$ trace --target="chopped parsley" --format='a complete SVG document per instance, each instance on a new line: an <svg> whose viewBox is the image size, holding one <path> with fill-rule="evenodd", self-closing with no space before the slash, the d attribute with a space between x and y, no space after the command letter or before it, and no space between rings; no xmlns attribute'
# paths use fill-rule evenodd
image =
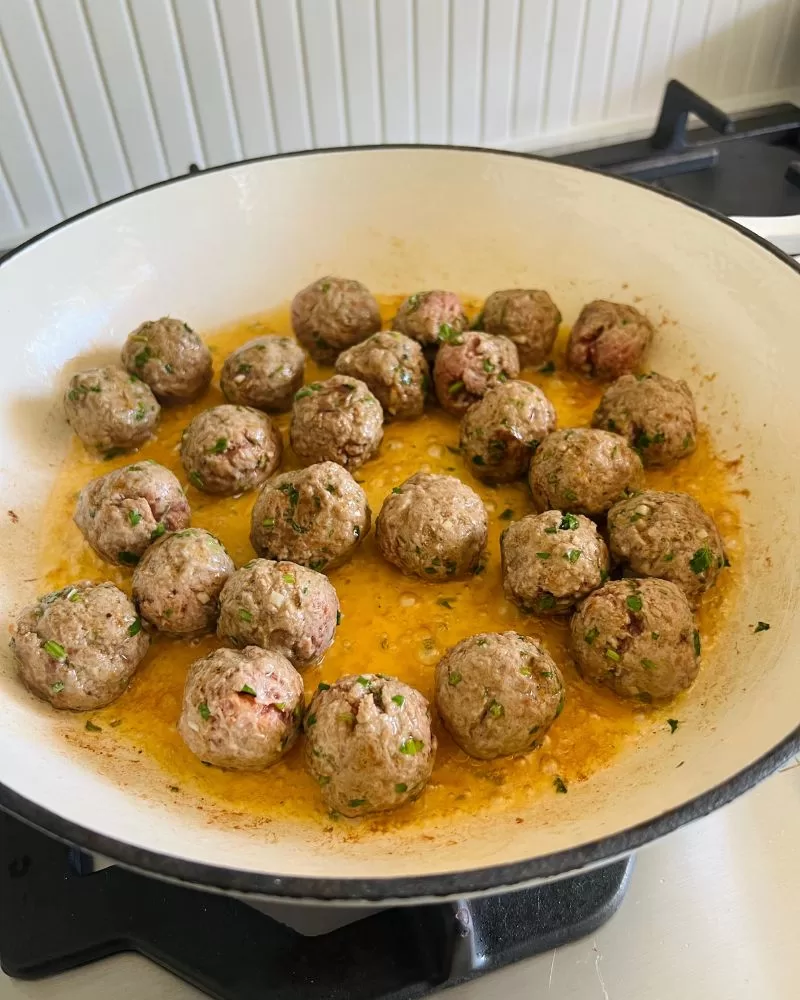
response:
<svg viewBox="0 0 800 1000"><path fill-rule="evenodd" d="M496 367L488 358L483 360L483 369L485 373L490 374L494 372Z"/></svg>
<svg viewBox="0 0 800 1000"><path fill-rule="evenodd" d="M357 678L357 683L364 687L368 687L370 683L370 680L362 675Z"/></svg>
<svg viewBox="0 0 800 1000"><path fill-rule="evenodd" d="M54 640L48 640L43 645L45 652L47 652L49 656L57 661L62 662L66 660L67 656L65 648L61 644Z"/></svg>
<svg viewBox="0 0 800 1000"><path fill-rule="evenodd" d="M238 693L254 697L256 697L256 692L249 684L244 684Z"/></svg>
<svg viewBox="0 0 800 1000"><path fill-rule="evenodd" d="M132 510L128 510L128 519L131 525L135 527L142 519L142 515L138 511Z"/></svg>
<svg viewBox="0 0 800 1000"><path fill-rule="evenodd" d="M766 631L770 629L770 624L759 620L754 629L754 634L761 632Z"/></svg>
<svg viewBox="0 0 800 1000"><path fill-rule="evenodd" d="M437 605L441 606L451 611L453 607L453 603L454 598L441 597L436 600Z"/></svg>
<svg viewBox="0 0 800 1000"><path fill-rule="evenodd" d="M671 733L675 733L680 723L678 719L669 718L667 722L670 728Z"/></svg>
<svg viewBox="0 0 800 1000"><path fill-rule="evenodd" d="M565 794L568 792L567 786L560 776L555 776L553 780L553 785L556 793Z"/></svg>
<svg viewBox="0 0 800 1000"><path fill-rule="evenodd" d="M692 572L699 575L709 570L713 564L713 557L709 546L703 546L694 553L689 563Z"/></svg>
<svg viewBox="0 0 800 1000"><path fill-rule="evenodd" d="M128 551L122 551L118 553L118 560L121 564L129 566L134 566L138 564L139 560L139 556L135 553Z"/></svg>
<svg viewBox="0 0 800 1000"><path fill-rule="evenodd" d="M407 785L404 783L397 783L395 786L395 792L398 794L404 794L407 790Z"/></svg>
<svg viewBox="0 0 800 1000"><path fill-rule="evenodd" d="M392 493L395 494L401 494L402 492L402 488L398 486L394 487L393 486Z"/></svg>
<svg viewBox="0 0 800 1000"><path fill-rule="evenodd" d="M189 480L196 488L201 490L204 489L204 482L200 474L195 470L189 473Z"/></svg>
<svg viewBox="0 0 800 1000"><path fill-rule="evenodd" d="M365 799L353 799L348 801L348 807L353 808L357 808L362 806L366 804L367 800Z"/></svg>
<svg viewBox="0 0 800 1000"><path fill-rule="evenodd" d="M251 612L243 608L238 608L238 616L241 621L249 623L253 621L253 616Z"/></svg>
<svg viewBox="0 0 800 1000"><path fill-rule="evenodd" d="M391 697L391 701L397 705L401 707L404 703L405 699L403 695L398 694Z"/></svg>
<svg viewBox="0 0 800 1000"><path fill-rule="evenodd" d="M442 323L439 328L438 335L438 340L440 343L453 344L457 345L462 342L462 334L447 323Z"/></svg>
<svg viewBox="0 0 800 1000"><path fill-rule="evenodd" d="M605 651L605 656L613 662L618 662L621 660L621 656L617 651L610 647L607 647Z"/></svg>
<svg viewBox="0 0 800 1000"><path fill-rule="evenodd" d="M636 612L642 611L643 604L641 596L637 594L632 594L626 598L626 605L629 610Z"/></svg>
<svg viewBox="0 0 800 1000"><path fill-rule="evenodd" d="M559 530L576 530L579 526L579 522L577 517L570 513L565 513L562 518L558 526Z"/></svg>
<svg viewBox="0 0 800 1000"><path fill-rule="evenodd" d="M313 727L317 721L317 717L315 713L309 713L305 720L305 724L306 728ZM354 719L351 715L351 720L354 721ZM340 720L343 716L339 716Z"/></svg>
<svg viewBox="0 0 800 1000"><path fill-rule="evenodd" d="M261 523L262 527L271 528L275 526L275 518L269 517L263 519Z"/></svg>
<svg viewBox="0 0 800 1000"><path fill-rule="evenodd" d="M642 658L641 661L642 666L647 670L651 670L656 669L656 664L651 660L647 658Z"/></svg>
<svg viewBox="0 0 800 1000"><path fill-rule="evenodd" d="M551 593L544 593L537 599L536 606L537 610L549 610L555 607L556 601L554 595Z"/></svg>
<svg viewBox="0 0 800 1000"><path fill-rule="evenodd" d="M695 655L699 657L701 654L701 641L700 634L698 630L693 630L693 644Z"/></svg>
<svg viewBox="0 0 800 1000"><path fill-rule="evenodd" d="M413 737L407 737L400 745L399 749L402 754L409 756L414 756L424 749L424 742Z"/></svg>
<svg viewBox="0 0 800 1000"><path fill-rule="evenodd" d="M90 732L101 732L102 728L90 720L86 720L85 729Z"/></svg>
<svg viewBox="0 0 800 1000"><path fill-rule="evenodd" d="M227 450L228 446L228 439L225 437L219 437L216 441L212 448L210 449L211 453L218 454L222 454Z"/></svg>
<svg viewBox="0 0 800 1000"><path fill-rule="evenodd" d="M551 558L551 553L543 551L536 552L536 555L540 560L547 560Z"/></svg>
<svg viewBox="0 0 800 1000"><path fill-rule="evenodd" d="M574 564L580 557L582 553L580 549L570 549L564 554L564 558L569 562Z"/></svg>
<svg viewBox="0 0 800 1000"><path fill-rule="evenodd" d="M584 640L588 645L592 645L595 640L599 634L599 630L596 626L584 633Z"/></svg>
<svg viewBox="0 0 800 1000"><path fill-rule="evenodd" d="M198 711L202 719L206 721L211 717L211 713L208 707L207 703L203 702L198 705Z"/></svg>
<svg viewBox="0 0 800 1000"><path fill-rule="evenodd" d="M139 634L142 630L142 625L141 620L138 616L131 624L127 629L127 633L129 637L133 637Z"/></svg>
<svg viewBox="0 0 800 1000"><path fill-rule="evenodd" d="M284 573L282 576L283 581L288 584L296 584L296 579L292 574L288 573Z"/></svg>
<svg viewBox="0 0 800 1000"><path fill-rule="evenodd" d="M447 390L449 395L456 395L465 388L464 382L460 380L457 380L450 385Z"/></svg>
<svg viewBox="0 0 800 1000"><path fill-rule="evenodd" d="M504 716L504 708L501 704L494 700L488 705L488 713L492 716L496 718Z"/></svg>
<svg viewBox="0 0 800 1000"><path fill-rule="evenodd" d="M563 490L563 495L565 499L569 502L575 502L578 498L577 493L572 488L568 488Z"/></svg>
<svg viewBox="0 0 800 1000"><path fill-rule="evenodd" d="M462 676L459 671L455 671L448 674L448 684L455 687L463 680Z"/></svg>
<svg viewBox="0 0 800 1000"><path fill-rule="evenodd" d="M57 694L64 690L65 686L65 682L59 681L50 686L51 693Z"/></svg>
<svg viewBox="0 0 800 1000"><path fill-rule="evenodd" d="M669 562L673 561L675 556L674 552L670 551L663 556L663 561L668 562Z"/></svg>
<svg viewBox="0 0 800 1000"><path fill-rule="evenodd" d="M162 523L158 523L151 533L150 537L151 541L154 541L166 533L166 526Z"/></svg>

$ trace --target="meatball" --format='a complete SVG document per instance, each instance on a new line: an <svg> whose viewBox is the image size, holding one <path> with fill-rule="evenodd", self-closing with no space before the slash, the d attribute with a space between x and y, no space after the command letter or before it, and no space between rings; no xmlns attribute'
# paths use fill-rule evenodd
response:
<svg viewBox="0 0 800 1000"><path fill-rule="evenodd" d="M305 361L305 353L292 338L266 335L248 342L228 356L223 366L220 378L220 387L228 402L262 410L278 412L290 409L294 394L303 384Z"/></svg>
<svg viewBox="0 0 800 1000"><path fill-rule="evenodd" d="M694 498L684 493L647 491L613 505L608 514L609 541L612 557L624 565L628 575L661 578L676 583L686 594L693 601L714 584L720 571L726 563L723 541L712 518Z"/></svg>
<svg viewBox="0 0 800 1000"><path fill-rule="evenodd" d="M378 303L368 289L356 280L327 276L314 282L296 294L291 304L291 320L295 336L319 364L332 364L341 351L367 338L382 328Z"/></svg>
<svg viewBox="0 0 800 1000"><path fill-rule="evenodd" d="M609 553L593 522L583 516L551 510L538 515L529 515L511 525L502 535L501 542L503 585L506 598L527 612L543 615L566 613L579 601L603 583L609 572Z"/></svg>
<svg viewBox="0 0 800 1000"><path fill-rule="evenodd" d="M249 646L241 651L224 648L218 649L191 664L187 675L178 730L187 747L205 763L239 770L260 771L275 763L290 749L298 737L303 709L303 680L289 661L277 651Z"/></svg>
<svg viewBox="0 0 800 1000"><path fill-rule="evenodd" d="M229 576L220 595L220 614L217 627L218 637L229 640L234 646L258 646L272 650L286 657L296 668L301 669L320 660L333 641L339 615L339 603L335 589L325 576L301 565L285 561L277 562L257 558Z"/></svg>
<svg viewBox="0 0 800 1000"><path fill-rule="evenodd" d="M125 594L110 582L96 584L84 580L42 597L23 611L11 629L10 645L16 660L20 678L33 693L58 709L87 710L97 709L109 704L122 694L148 649L149 641L134 606Z"/></svg>
<svg viewBox="0 0 800 1000"><path fill-rule="evenodd" d="M212 357L208 347L187 323L173 318L164 317L156 321L145 322L129 335L122 350L122 363L127 370L143 379L159 399L166 403L187 401L199 397L209 386L212 375Z"/></svg>
<svg viewBox="0 0 800 1000"><path fill-rule="evenodd" d="M502 756L527 752L539 745L544 733L563 709L565 694L563 678L556 664L536 639L513 632L483 633L468 637L447 651L437 665L435 675L436 706L445 726L459 746L472 757L487 760Z"/></svg>
<svg viewBox="0 0 800 1000"><path fill-rule="evenodd" d="M361 380L340 375L335 375L326 381L311 383L296 394L292 410L290 430L290 442L297 456L306 464L332 461L352 470L358 468L376 454L383 437L383 413L380 403Z"/></svg>
<svg viewBox="0 0 800 1000"><path fill-rule="evenodd" d="M278 475L266 483L258 497L252 511L250 540L256 552L267 559L292 561L318 571L331 569L347 561L370 530L371 510L364 490L342 466L332 462L324 462Z"/></svg>
<svg viewBox="0 0 800 1000"><path fill-rule="evenodd" d="M529 483L535 507L540 511L562 509L591 516L601 515L617 500L641 488L644 481L642 462L638 455L620 435L597 429L578 428L556 431L547 437L532 458L529 473Z"/></svg>
<svg viewBox="0 0 800 1000"><path fill-rule="evenodd" d="M234 570L234 564L220 541L206 530L190 528L164 537L148 548L135 569L132 582L133 598L143 618L159 630L176 636L194 636L213 631L217 620L219 596L224 584Z"/></svg>
<svg viewBox="0 0 800 1000"><path fill-rule="evenodd" d="M527 382L513 380L489 389L483 397L468 409L461 422L460 435L461 452L470 469L477 478L490 483L510 482L525 475L529 467L531 456L544 438L556 428L555 408L539 388Z"/></svg>
<svg viewBox="0 0 800 1000"><path fill-rule="evenodd" d="M173 532L189 526L191 517L189 505L179 482L171 471L151 460L147 460L115 470L88 483L79 494L74 520L87 542L103 560L118 565L135 565L147 547L166 532Z"/></svg>
<svg viewBox="0 0 800 1000"><path fill-rule="evenodd" d="M72 429L86 446L104 453L109 458L124 451L137 448L152 436L160 418L160 406L148 386L135 375L128 375L120 367L106 366L78 373L70 379L64 397L64 405L66 418Z"/></svg>
<svg viewBox="0 0 800 1000"><path fill-rule="evenodd" d="M432 581L452 579L462 577L478 568L487 539L488 521L483 502L475 492L455 477L417 472L386 497L376 521L376 540L382 556L405 572Z"/></svg>
<svg viewBox="0 0 800 1000"><path fill-rule="evenodd" d="M469 322L458 296L451 292L438 290L414 293L401 303L392 325L394 329L403 333L425 346L433 345L467 329Z"/></svg>
<svg viewBox="0 0 800 1000"><path fill-rule="evenodd" d="M377 674L341 676L333 685L321 684L309 705L304 724L306 769L319 782L323 800L328 807L347 816L357 816L393 809L419 796L431 775L436 751L436 739L431 730L431 719L427 701L418 691L396 679Z"/></svg>
<svg viewBox="0 0 800 1000"><path fill-rule="evenodd" d="M504 337L494 337L478 331L469 331L442 345L436 356L433 375L434 385L439 404L447 411L460 416L492 387L517 377L520 370L517 349L511 341Z"/></svg>
<svg viewBox="0 0 800 1000"><path fill-rule="evenodd" d="M551 352L563 317L547 291L527 289L513 289L494 292L486 299L481 316L481 325L486 332L493 335L502 335L513 341L518 351L520 363L523 367L541 364Z"/></svg>
<svg viewBox="0 0 800 1000"><path fill-rule="evenodd" d="M335 369L338 374L362 380L381 403L386 419L413 419L422 415L430 379L428 365L419 344L399 332L378 332L362 343L340 354L336 361Z"/></svg>
<svg viewBox="0 0 800 1000"><path fill-rule="evenodd" d="M224 404L201 412L193 419L184 432L181 441L181 460L191 483L202 492L228 496L237 495L259 486L274 474L280 463L283 447L281 434L268 415L256 409L228 404Z"/></svg>
<svg viewBox="0 0 800 1000"><path fill-rule="evenodd" d="M610 581L586 599L571 620L571 648L576 665L585 679L609 687L618 695L640 699L646 702L671 698L691 685L699 670L700 640L691 609L683 592L671 582L656 579Z"/></svg>
<svg viewBox="0 0 800 1000"><path fill-rule="evenodd" d="M632 306L601 300L596 300L585 305L570 332L567 347L567 362L570 368L585 375L602 379L615 379L624 374L632 372L640 365L654 335L654 329L648 318Z"/></svg>
<svg viewBox="0 0 800 1000"><path fill-rule="evenodd" d="M606 390L592 419L593 425L621 434L639 452L646 467L665 466L693 452L696 446L697 418L692 392L684 381L676 381L656 373L644 375L623 375Z"/></svg>

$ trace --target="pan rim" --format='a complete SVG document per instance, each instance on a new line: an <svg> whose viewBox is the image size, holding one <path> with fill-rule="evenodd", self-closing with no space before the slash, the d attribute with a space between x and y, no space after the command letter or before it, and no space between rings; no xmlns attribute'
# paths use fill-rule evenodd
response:
<svg viewBox="0 0 800 1000"><path fill-rule="evenodd" d="M370 903L405 902L510 890L524 883L553 878L611 861L714 811L746 792L800 752L800 725L760 757L719 784L680 805L626 829L580 845L525 860L457 872L426 875L336 879L304 876L285 876L191 861L120 841L71 822L0 783L0 807L30 825L65 842L81 847L146 874L218 891L298 901L330 903ZM762 237L709 207L695 204L674 192L652 187L635 179L613 175L583 165L559 163L548 157L530 153L461 145L431 144L385 144L294 151L247 159L199 170L154 183L89 208L58 223L12 249L0 261L0 268L59 230L132 197L208 174L275 160L324 155L405 150L456 151L545 162L561 168L597 174L647 190L653 195L668 198L714 219L757 244L800 275L800 265Z"/></svg>

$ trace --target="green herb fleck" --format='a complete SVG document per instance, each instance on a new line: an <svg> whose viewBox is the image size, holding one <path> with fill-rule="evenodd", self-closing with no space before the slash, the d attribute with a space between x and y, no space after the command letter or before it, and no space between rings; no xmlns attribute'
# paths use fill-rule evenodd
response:
<svg viewBox="0 0 800 1000"><path fill-rule="evenodd" d="M393 486L392 493L395 494L401 494L402 492L402 488L398 486L394 487Z"/></svg>
<svg viewBox="0 0 800 1000"><path fill-rule="evenodd" d="M136 554L129 551L122 551L118 553L118 560L121 564L129 566L134 566L138 564L139 560L139 556Z"/></svg>
<svg viewBox="0 0 800 1000"><path fill-rule="evenodd" d="M569 562L574 564L580 557L583 552L579 549L570 549L564 554L564 558L568 560Z"/></svg>
<svg viewBox="0 0 800 1000"><path fill-rule="evenodd" d="M407 790L407 785L404 783L399 783L395 785L395 790L397 794L404 794Z"/></svg>
<svg viewBox="0 0 800 1000"><path fill-rule="evenodd" d="M262 527L270 528L274 527L276 522L274 518L269 517L262 520Z"/></svg>
<svg viewBox="0 0 800 1000"><path fill-rule="evenodd" d="M126 449L119 447L114 447L103 453L103 459L107 461L112 460L117 457L125 453Z"/></svg>
<svg viewBox="0 0 800 1000"><path fill-rule="evenodd" d="M317 721L317 717L315 713L309 713L305 720L305 724L306 728L313 727ZM343 716L339 716L340 720Z"/></svg>
<svg viewBox="0 0 800 1000"><path fill-rule="evenodd" d="M60 662L66 661L67 657L66 650L61 644L54 640L48 640L43 645L43 647L50 657Z"/></svg>
<svg viewBox="0 0 800 1000"><path fill-rule="evenodd" d="M698 630L693 630L693 644L695 655L699 657L701 654L701 641L700 634Z"/></svg>
<svg viewBox="0 0 800 1000"><path fill-rule="evenodd" d="M647 670L651 670L656 669L656 664L651 660L647 658L642 658L641 661L642 666Z"/></svg>
<svg viewBox="0 0 800 1000"><path fill-rule="evenodd" d="M128 510L128 520L132 526L136 526L142 519L142 515L138 511L132 510Z"/></svg>
<svg viewBox="0 0 800 1000"><path fill-rule="evenodd" d="M636 612L642 611L643 604L641 596L637 594L632 594L626 598L626 605L629 610Z"/></svg>
<svg viewBox="0 0 800 1000"><path fill-rule="evenodd" d="M282 576L283 581L288 584L295 584L296 582L295 576L289 573L283 573Z"/></svg>
<svg viewBox="0 0 800 1000"><path fill-rule="evenodd" d="M403 705L405 699L403 695L398 694L391 697L391 701L399 706Z"/></svg>
<svg viewBox="0 0 800 1000"><path fill-rule="evenodd" d="M253 617L252 613L247 610L243 608L238 608L238 616L241 621L249 623L253 621Z"/></svg>
<svg viewBox="0 0 800 1000"><path fill-rule="evenodd" d="M90 732L101 732L102 728L90 720L86 720L85 729Z"/></svg>
<svg viewBox="0 0 800 1000"><path fill-rule="evenodd" d="M324 786L330 783L331 780L330 776L320 775L317 780L320 786Z"/></svg>
<svg viewBox="0 0 800 1000"><path fill-rule="evenodd" d="M668 562L670 562L674 560L675 556L674 552L667 552L663 557L663 561Z"/></svg>
<svg viewBox="0 0 800 1000"><path fill-rule="evenodd" d="M208 707L207 703L203 702L198 705L198 711L202 719L206 721L211 717L211 713Z"/></svg>
<svg viewBox="0 0 800 1000"><path fill-rule="evenodd" d="M488 711L490 715L496 718L504 715L504 707L498 702L493 700L488 707Z"/></svg>
<svg viewBox="0 0 800 1000"><path fill-rule="evenodd" d="M249 684L244 684L238 693L254 697L256 697L256 692Z"/></svg>
<svg viewBox="0 0 800 1000"><path fill-rule="evenodd" d="M556 793L565 794L568 792L567 786L560 776L556 776L553 780L553 783Z"/></svg>
<svg viewBox="0 0 800 1000"><path fill-rule="evenodd" d="M754 629L754 634L764 631L770 630L770 624L762 621L758 621L758 622Z"/></svg>
<svg viewBox="0 0 800 1000"><path fill-rule="evenodd" d="M563 490L563 495L565 499L569 502L575 502L578 498L577 493L572 488L568 488Z"/></svg>
<svg viewBox="0 0 800 1000"><path fill-rule="evenodd" d="M64 690L65 686L64 682L58 681L50 686L51 693L57 694Z"/></svg>
<svg viewBox="0 0 800 1000"><path fill-rule="evenodd" d="M704 573L712 567L713 563L713 557L709 546L704 546L695 552L691 559L689 564L692 571L697 575Z"/></svg>
<svg viewBox="0 0 800 1000"><path fill-rule="evenodd" d="M551 374L556 371L556 367L554 361L550 360L539 368L538 371L541 374Z"/></svg>
<svg viewBox="0 0 800 1000"><path fill-rule="evenodd" d="M614 662L618 662L621 660L621 656L617 651L610 647L607 647L605 651L605 656Z"/></svg>
<svg viewBox="0 0 800 1000"><path fill-rule="evenodd" d="M151 533L150 537L151 541L154 541L166 533L166 526L162 523L158 523Z"/></svg>
<svg viewBox="0 0 800 1000"><path fill-rule="evenodd" d="M436 600L437 605L441 606L452 611L454 598L441 597Z"/></svg>
<svg viewBox="0 0 800 1000"><path fill-rule="evenodd" d="M551 558L551 553L544 551L540 551L535 554L541 560L547 560Z"/></svg>
<svg viewBox="0 0 800 1000"><path fill-rule="evenodd" d="M667 722L670 728L671 733L675 733L680 723L678 719L669 718Z"/></svg>
<svg viewBox="0 0 800 1000"><path fill-rule="evenodd" d="M367 800L365 799L353 799L348 801L348 807L353 808L357 808L362 806L366 804Z"/></svg>
<svg viewBox="0 0 800 1000"><path fill-rule="evenodd" d="M444 323L439 326L438 339L440 343L452 344L459 345L462 341L461 333L448 324Z"/></svg>
<svg viewBox="0 0 800 1000"><path fill-rule="evenodd" d="M551 593L545 593L539 597L536 603L537 610L550 610L555 606L556 602L554 595Z"/></svg>
<svg viewBox="0 0 800 1000"><path fill-rule="evenodd" d="M402 754L409 756L414 756L424 749L424 742L413 737L407 737L400 745L399 749Z"/></svg>
<svg viewBox="0 0 800 1000"><path fill-rule="evenodd" d="M658 641L660 637L660 632L655 631L651 631L651 637L654 641Z"/></svg>
<svg viewBox="0 0 800 1000"><path fill-rule="evenodd" d="M127 633L129 637L133 637L139 634L142 630L142 625L141 620L138 616L131 624L127 629Z"/></svg>
<svg viewBox="0 0 800 1000"><path fill-rule="evenodd" d="M593 628L587 631L584 636L584 640L588 645L592 645L595 640L599 634L599 630L597 627L593 627Z"/></svg>
<svg viewBox="0 0 800 1000"><path fill-rule="evenodd" d="M219 437L216 441L213 447L210 449L211 453L218 454L222 454L227 450L228 446L228 439L224 437Z"/></svg>
<svg viewBox="0 0 800 1000"><path fill-rule="evenodd" d="M565 513L562 518L558 526L560 530L576 530L579 526L579 522L577 517L570 513Z"/></svg>
<svg viewBox="0 0 800 1000"><path fill-rule="evenodd" d="M198 472L193 470L188 477L190 481L197 489L202 490L204 489L204 482L202 478Z"/></svg>
<svg viewBox="0 0 800 1000"><path fill-rule="evenodd" d="M368 687L370 683L370 680L362 675L357 678L357 683L364 687Z"/></svg>
<svg viewBox="0 0 800 1000"><path fill-rule="evenodd" d="M499 519L505 521L509 521L513 519L514 515L514 511L510 508L506 508L499 516Z"/></svg>
<svg viewBox="0 0 800 1000"><path fill-rule="evenodd" d="M456 395L460 392L465 388L464 382L460 380L457 380L450 385L447 390L448 394L452 396Z"/></svg>
<svg viewBox="0 0 800 1000"><path fill-rule="evenodd" d="M461 683L462 679L462 675L457 671L448 673L448 684L454 687Z"/></svg>

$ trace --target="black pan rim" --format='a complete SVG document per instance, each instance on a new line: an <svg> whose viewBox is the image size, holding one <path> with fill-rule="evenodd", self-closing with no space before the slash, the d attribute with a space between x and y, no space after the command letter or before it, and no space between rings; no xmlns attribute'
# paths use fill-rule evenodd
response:
<svg viewBox="0 0 800 1000"><path fill-rule="evenodd" d="M407 903L412 901L510 890L526 883L563 876L613 860L706 815L737 798L800 753L800 725L765 754L724 781L681 805L625 830L568 849L517 862L457 872L381 878L336 879L277 875L206 864L138 847L95 832L59 816L0 783L0 808L52 836L143 873L212 890L288 900L327 903ZM92 207L45 230L8 253L0 263L0 268L59 230L125 200L168 185L187 182L204 174L289 158L366 152L409 150L456 151L550 163L560 168L596 174L644 189L656 197L669 198L736 231L800 274L800 265L762 237L708 207L697 205L677 194L629 178L610 175L583 165L554 163L551 158L523 152L441 144L387 144L297 151L243 160L164 180Z"/></svg>

